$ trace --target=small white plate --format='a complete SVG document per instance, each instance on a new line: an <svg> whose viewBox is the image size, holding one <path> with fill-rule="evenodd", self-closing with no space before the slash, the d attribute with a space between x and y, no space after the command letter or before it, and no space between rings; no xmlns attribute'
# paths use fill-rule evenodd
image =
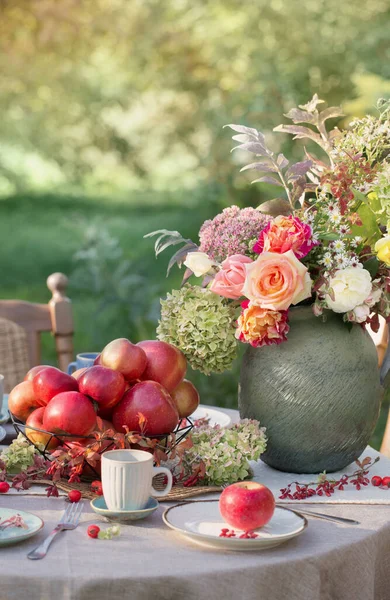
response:
<svg viewBox="0 0 390 600"><path fill-rule="evenodd" d="M0 425L0 443L6 436L6 430L2 427Z"/></svg>
<svg viewBox="0 0 390 600"><path fill-rule="evenodd" d="M3 400L2 405L0 412L0 424L6 423L9 419L8 404L8 394L4 394L3 396Z"/></svg>
<svg viewBox="0 0 390 600"><path fill-rule="evenodd" d="M0 523L16 514L21 516L27 526L27 530L19 527L11 527L7 528L3 531L0 531L0 547L9 545L30 538L43 528L44 524L41 518L31 513L19 510L4 508L0 508Z"/></svg>
<svg viewBox="0 0 390 600"><path fill-rule="evenodd" d="M228 538L220 537L222 527L231 529L222 518L219 511L219 500L205 500L203 501L195 501L179 504L167 509L163 515L164 522L171 528L187 537L194 542L205 546L227 550L242 551L263 550L279 545L301 534L307 526L307 521L301 514L286 508L276 508L272 518L267 525L256 530L257 538L249 539L239 539L240 531L235 529L237 537Z"/></svg>
<svg viewBox="0 0 390 600"><path fill-rule="evenodd" d="M232 422L230 417L226 414L221 411L215 409L204 405L200 405L195 411L195 412L191 414L189 418L193 421L204 418L209 418L209 426L219 425L222 427L228 427Z"/></svg>

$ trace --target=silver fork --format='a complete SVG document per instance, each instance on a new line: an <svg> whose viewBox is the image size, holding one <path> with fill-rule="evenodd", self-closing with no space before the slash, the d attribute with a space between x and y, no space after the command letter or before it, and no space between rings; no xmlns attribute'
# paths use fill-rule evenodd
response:
<svg viewBox="0 0 390 600"><path fill-rule="evenodd" d="M29 559L36 560L41 559L45 557L52 542L58 533L62 531L75 529L78 526L80 517L84 506L82 502L70 503L63 515L59 523L44 541L36 548L27 555Z"/></svg>

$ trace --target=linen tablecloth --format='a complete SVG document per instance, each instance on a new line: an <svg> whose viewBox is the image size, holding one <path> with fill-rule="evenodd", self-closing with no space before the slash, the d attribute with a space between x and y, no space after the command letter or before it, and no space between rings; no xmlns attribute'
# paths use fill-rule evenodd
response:
<svg viewBox="0 0 390 600"><path fill-rule="evenodd" d="M115 599L148 600L198 599L223 600L389 600L390 546L390 506L321 506L321 511L357 519L362 526L346 526L309 518L309 526L301 536L273 549L250 553L217 551L196 545L164 525L161 518L164 507L160 507L151 517L134 525L122 526L120 538L111 540L93 540L86 535L87 524L95 523L103 526L100 518L91 512L87 503L80 526L74 531L61 533L44 560L31 561L25 557L51 530L58 521L66 504L63 499L6 496L0 498L1 506L27 510L40 515L45 521L45 529L33 538L17 545L0 548L0 600L102 600Z"/></svg>
<svg viewBox="0 0 390 600"><path fill-rule="evenodd" d="M162 521L163 505L147 519L130 525L121 525L121 537L111 540L93 540L85 533L90 523L108 526L91 510L86 500L80 526L74 531L62 533L54 543L46 558L40 561L29 561L25 555L38 545L58 522L66 505L63 499L8 494L0 497L0 506L34 512L44 519L45 527L37 536L20 544L0 549L0 600L99 600L118 599L141 600L270 600L390 600L390 505L335 504L312 508L322 512L360 520L361 526L348 526L310 518L308 527L302 535L276 548L251 553L229 552L199 546L165 526ZM236 420L237 412L227 411Z"/></svg>

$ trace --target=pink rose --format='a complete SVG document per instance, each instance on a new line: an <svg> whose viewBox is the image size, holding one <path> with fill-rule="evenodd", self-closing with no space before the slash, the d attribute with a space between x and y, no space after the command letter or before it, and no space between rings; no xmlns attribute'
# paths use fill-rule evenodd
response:
<svg viewBox="0 0 390 600"><path fill-rule="evenodd" d="M270 252L264 252L253 262L245 267L247 275L242 292L252 303L262 308L277 311L287 310L291 304L296 304L310 296L312 283L307 269L296 257L294 251L290 250L282 254Z"/></svg>
<svg viewBox="0 0 390 600"><path fill-rule="evenodd" d="M284 253L292 249L298 258L303 258L318 243L312 239L312 231L311 226L301 221L298 217L280 215L273 219L261 232L257 242L253 248L254 252L260 254L264 251L268 251L278 253Z"/></svg>
<svg viewBox="0 0 390 600"><path fill-rule="evenodd" d="M246 276L245 264L253 263L251 259L243 255L237 254L229 257L222 262L222 268L216 275L211 285L211 290L218 295L231 299L237 299L244 295L242 291Z"/></svg>

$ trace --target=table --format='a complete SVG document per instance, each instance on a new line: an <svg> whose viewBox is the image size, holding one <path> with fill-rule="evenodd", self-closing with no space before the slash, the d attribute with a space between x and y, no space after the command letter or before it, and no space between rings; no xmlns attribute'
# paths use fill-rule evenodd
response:
<svg viewBox="0 0 390 600"><path fill-rule="evenodd" d="M148 519L129 526L121 525L121 537L110 541L89 539L86 534L87 526L92 523L101 524L100 518L92 512L87 501L80 525L75 531L62 533L54 543L46 558L40 561L29 561L25 555L40 543L58 521L65 507L64 499L40 497L6 495L0 497L0 506L35 512L45 520L45 528L37 536L20 544L0 549L0 599L57 600L104 600L109 599L150 600L197 600L202 599L215 600L390 600L390 505L321 505L320 511L359 520L362 526L357 527L340 525L310 518L308 528L301 536L273 549L250 553L217 551L196 545L165 526L161 520L164 504ZM237 418L237 412L225 411Z"/></svg>

